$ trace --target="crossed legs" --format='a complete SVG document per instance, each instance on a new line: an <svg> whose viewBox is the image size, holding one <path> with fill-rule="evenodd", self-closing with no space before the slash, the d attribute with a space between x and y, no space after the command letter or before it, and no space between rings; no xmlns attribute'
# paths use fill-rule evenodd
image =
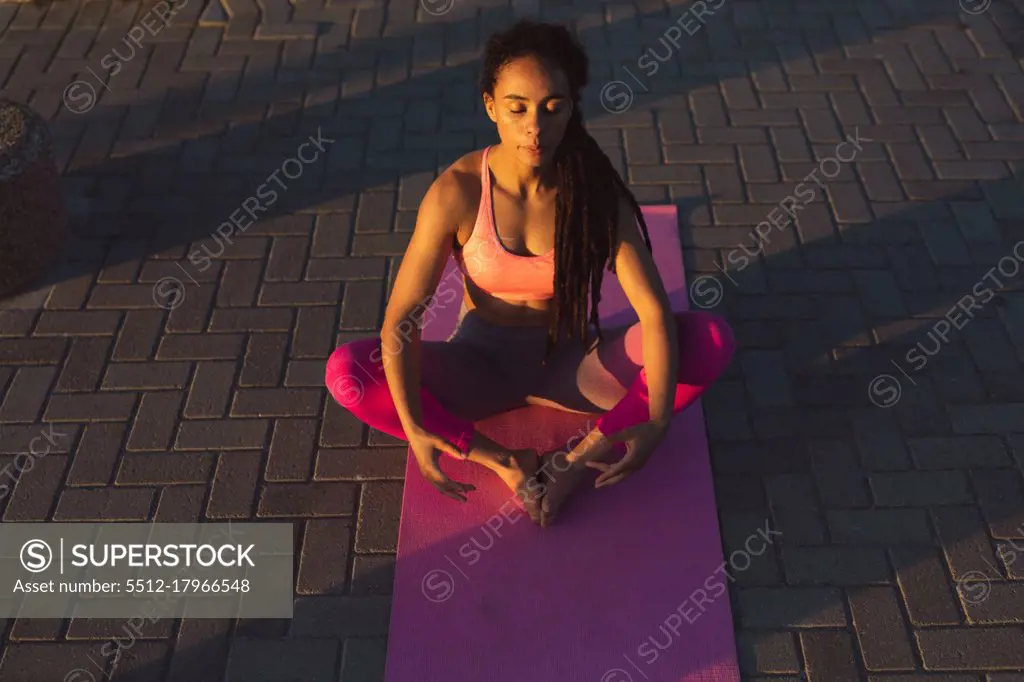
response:
<svg viewBox="0 0 1024 682"><path fill-rule="evenodd" d="M537 465L526 452L513 453L481 436L474 428L473 422L526 404L541 405L575 412L600 414L591 442L597 447L607 447L605 436L650 419L646 372L642 363L642 327L638 323L603 331L604 341L588 353L582 345L564 346L551 359L542 374L531 370L529 360L518 364L503 351L502 361L471 344L448 342L421 342L421 397L424 427L470 453L470 459L491 468L506 480L534 476ZM336 349L328 361L325 381L334 399L366 424L400 439L406 439L384 376L379 338L373 337L350 342ZM728 367L736 346L729 324L720 316L703 311L688 311L675 314L679 352L673 412L678 413L693 403ZM549 517L553 516L578 479L578 473L544 485Z"/></svg>

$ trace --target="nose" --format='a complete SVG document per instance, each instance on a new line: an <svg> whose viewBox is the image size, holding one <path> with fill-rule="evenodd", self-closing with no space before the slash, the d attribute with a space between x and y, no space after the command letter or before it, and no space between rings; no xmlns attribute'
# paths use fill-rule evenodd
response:
<svg viewBox="0 0 1024 682"><path fill-rule="evenodd" d="M541 127L540 116L539 112L534 112L533 114L526 117L526 121L524 125L524 131L528 139L534 142L540 137Z"/></svg>

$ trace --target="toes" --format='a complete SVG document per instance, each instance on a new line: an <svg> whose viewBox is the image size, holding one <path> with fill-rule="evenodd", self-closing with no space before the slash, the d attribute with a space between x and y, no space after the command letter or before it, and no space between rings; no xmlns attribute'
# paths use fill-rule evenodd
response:
<svg viewBox="0 0 1024 682"><path fill-rule="evenodd" d="M523 503L523 508L534 523L541 523L543 515L542 505L541 501L536 499L536 495L532 495L530 500Z"/></svg>

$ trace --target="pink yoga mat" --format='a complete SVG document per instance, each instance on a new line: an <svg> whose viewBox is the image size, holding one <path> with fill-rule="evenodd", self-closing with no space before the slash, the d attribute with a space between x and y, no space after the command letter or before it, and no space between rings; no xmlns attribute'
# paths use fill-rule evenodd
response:
<svg viewBox="0 0 1024 682"><path fill-rule="evenodd" d="M407 464L385 679L393 682L739 682L739 674L702 410L699 401L675 418L667 437L645 468L620 484L596 491L591 485L598 472L591 472L562 510L557 524L544 530L533 524L501 479L478 465L443 456L442 467L453 478L477 485L466 504L445 498L423 479L411 455ZM597 417L567 413L548 408L527 407L477 423L482 432L511 447L533 447L541 451L571 447L570 439L589 431ZM658 267L677 311L687 309L688 303L675 206L644 207ZM610 327L637 319L613 274L603 280L602 326ZM451 299L424 328L424 339L446 339L455 325L461 297ZM451 260L439 286L463 285Z"/></svg>

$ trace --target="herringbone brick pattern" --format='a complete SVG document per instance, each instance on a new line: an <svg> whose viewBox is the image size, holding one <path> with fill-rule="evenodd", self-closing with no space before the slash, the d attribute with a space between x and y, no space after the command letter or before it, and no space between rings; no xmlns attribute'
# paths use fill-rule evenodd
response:
<svg viewBox="0 0 1024 682"><path fill-rule="evenodd" d="M439 169L468 151L496 141L474 87L480 49L489 32L527 14L573 25L592 53L592 83L585 105L589 127L644 203L677 202L694 302L728 315L742 345L732 369L704 400L744 679L793 682L1018 682L1024 679L1024 347L1024 4L1019 0L732 1L699 3L528 1L229 0L230 8L187 0L167 22L167 3L64 1L0 6L0 95L29 103L51 122L74 235L50 283L0 310L0 468L16 474L0 500L3 521L166 521L274 519L295 522L297 609L293 621L182 621L153 624L129 643L119 620L19 620L5 623L0 682L60 680L76 667L122 681L377 682L382 679L405 451L396 440L368 430L332 402L322 384L325 359L336 344L375 332L422 194ZM783 533L764 554L743 558L745 539L766 525ZM117 637L125 650L116 661L103 646Z"/></svg>

